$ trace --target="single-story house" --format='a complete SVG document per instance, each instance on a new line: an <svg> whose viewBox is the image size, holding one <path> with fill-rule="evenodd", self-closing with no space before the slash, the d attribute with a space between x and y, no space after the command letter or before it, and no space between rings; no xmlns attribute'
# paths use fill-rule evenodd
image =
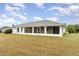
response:
<svg viewBox="0 0 79 59"><path fill-rule="evenodd" d="M11 29L13 28L8 26L4 26L0 28L1 32L5 32L5 30L10 29Z"/></svg>
<svg viewBox="0 0 79 59"><path fill-rule="evenodd" d="M65 32L65 24L61 23L54 22L49 20L42 20L40 21L31 22L27 23L18 25L17 26L13 28L13 33L18 34L22 34L35 35L39 35L52 36L63 36L63 35Z"/></svg>

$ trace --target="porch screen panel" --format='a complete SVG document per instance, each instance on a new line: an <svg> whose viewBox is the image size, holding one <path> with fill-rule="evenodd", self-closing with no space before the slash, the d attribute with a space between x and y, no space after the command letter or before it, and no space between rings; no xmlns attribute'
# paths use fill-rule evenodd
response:
<svg viewBox="0 0 79 59"><path fill-rule="evenodd" d="M34 33L44 33L44 27L35 27L34 29Z"/></svg>
<svg viewBox="0 0 79 59"><path fill-rule="evenodd" d="M32 34L32 27L30 27L28 29L30 34L31 32Z"/></svg>
<svg viewBox="0 0 79 59"><path fill-rule="evenodd" d="M38 33L37 28L36 26L34 29L34 33Z"/></svg>
<svg viewBox="0 0 79 59"><path fill-rule="evenodd" d="M25 27L25 33L32 33L32 27Z"/></svg>
<svg viewBox="0 0 79 59"><path fill-rule="evenodd" d="M41 27L41 33L44 33L44 27Z"/></svg>
<svg viewBox="0 0 79 59"><path fill-rule="evenodd" d="M53 26L53 33L55 34L59 34L59 26L55 26L54 28Z"/></svg>
<svg viewBox="0 0 79 59"><path fill-rule="evenodd" d="M53 34L53 28L54 27L51 26L47 27L47 34Z"/></svg>
<svg viewBox="0 0 79 59"><path fill-rule="evenodd" d="M50 26L48 27L47 28L47 34L59 34L59 26Z"/></svg>

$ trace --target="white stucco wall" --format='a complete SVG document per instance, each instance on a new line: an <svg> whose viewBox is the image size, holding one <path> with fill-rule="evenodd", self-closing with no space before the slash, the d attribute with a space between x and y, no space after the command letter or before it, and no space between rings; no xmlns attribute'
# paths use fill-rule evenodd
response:
<svg viewBox="0 0 79 59"><path fill-rule="evenodd" d="M63 33L67 32L66 31L66 28L64 26L63 28Z"/></svg>
<svg viewBox="0 0 79 59"><path fill-rule="evenodd" d="M20 34L24 34L31 35L36 35L49 36L63 36L64 31L65 33L65 27L64 29L61 25L59 28L59 34L45 34L33 33L24 33L24 29L23 27L23 32L21 32L21 28L20 26L19 29L20 32L19 33L17 32L17 28L13 28L13 33ZM33 28L32 30L34 30Z"/></svg>
<svg viewBox="0 0 79 59"><path fill-rule="evenodd" d="M13 28L12 27L13 33L17 33L17 28Z"/></svg>
<svg viewBox="0 0 79 59"><path fill-rule="evenodd" d="M64 27L60 26L60 30L58 31L60 31L59 35L62 36L63 36L63 28Z"/></svg>
<svg viewBox="0 0 79 59"><path fill-rule="evenodd" d="M22 30L24 31L21 33L24 33L25 29L23 28Z"/></svg>

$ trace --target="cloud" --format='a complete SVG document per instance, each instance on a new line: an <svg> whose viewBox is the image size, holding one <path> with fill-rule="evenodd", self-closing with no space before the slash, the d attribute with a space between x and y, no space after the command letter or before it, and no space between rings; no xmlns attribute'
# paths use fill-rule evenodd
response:
<svg viewBox="0 0 79 59"><path fill-rule="evenodd" d="M50 18L46 18L49 20L56 22L58 22L60 20L56 17L52 17Z"/></svg>
<svg viewBox="0 0 79 59"><path fill-rule="evenodd" d="M9 14L15 17L19 17L18 18L25 22L27 20L27 16L25 14L17 13L13 11L14 12L12 12Z"/></svg>
<svg viewBox="0 0 79 59"><path fill-rule="evenodd" d="M24 12L24 8L23 7L15 6L13 5L15 4L6 4L5 7L5 11L8 12L14 12L12 11L17 12L22 12L20 13Z"/></svg>
<svg viewBox="0 0 79 59"><path fill-rule="evenodd" d="M12 7L8 4L6 4L5 9L7 11L11 12L15 9Z"/></svg>
<svg viewBox="0 0 79 59"><path fill-rule="evenodd" d="M79 14L79 5L70 5L69 8L72 12L78 12Z"/></svg>
<svg viewBox="0 0 79 59"><path fill-rule="evenodd" d="M42 9L45 8L44 5L44 3L35 3L35 4L37 7Z"/></svg>
<svg viewBox="0 0 79 59"><path fill-rule="evenodd" d="M14 4L10 4L16 7L26 8L25 7L23 3L12 3Z"/></svg>
<svg viewBox="0 0 79 59"><path fill-rule="evenodd" d="M41 20L45 20L43 18L39 17L33 17L34 21Z"/></svg>
<svg viewBox="0 0 79 59"><path fill-rule="evenodd" d="M7 17L9 16L3 15L1 16L0 17L0 25L3 25L1 26L0 27L5 26L12 26L12 25L17 23L17 21L15 19L11 18Z"/></svg>
<svg viewBox="0 0 79 59"><path fill-rule="evenodd" d="M5 9L7 13L8 11L10 16L11 15L17 17L22 19L20 20L26 20L28 18L26 17L27 15L25 11L21 12L24 7L24 5L23 4L12 4L15 5L15 7L10 6L13 5L11 4L12 5L7 4L6 4ZM20 7L16 7L19 6L20 6ZM21 7L21 9L19 8Z"/></svg>
<svg viewBox="0 0 79 59"><path fill-rule="evenodd" d="M2 22L8 26L12 26L12 24L16 24L16 20L15 20L12 18L7 18L6 21Z"/></svg>
<svg viewBox="0 0 79 59"><path fill-rule="evenodd" d="M58 7L52 7L47 10L51 11L55 11L55 15L57 12L57 14L64 15L69 15L70 14L70 10L68 8Z"/></svg>
<svg viewBox="0 0 79 59"><path fill-rule="evenodd" d="M76 16L79 20L79 13L76 13Z"/></svg>
<svg viewBox="0 0 79 59"><path fill-rule="evenodd" d="M2 17L3 18L7 18L6 14L4 14L0 16L0 19Z"/></svg>
<svg viewBox="0 0 79 59"><path fill-rule="evenodd" d="M8 17L5 13L4 15L1 15L0 18L0 24L1 26L0 27L5 26L10 26L14 25L21 24L21 21L18 21L12 17Z"/></svg>
<svg viewBox="0 0 79 59"><path fill-rule="evenodd" d="M59 20L57 17L53 17L47 18L35 17L33 17L34 21L43 20L50 20L56 22L60 21Z"/></svg>
<svg viewBox="0 0 79 59"><path fill-rule="evenodd" d="M19 14L16 14L14 15L20 18L24 21L28 20L27 19L27 17L23 15Z"/></svg>
<svg viewBox="0 0 79 59"><path fill-rule="evenodd" d="M7 26L11 26L13 23L14 25L22 23L27 21L27 14L24 10L25 6L22 4L5 4L5 8L3 9L5 9L5 13L0 16L0 22L1 20L0 25L2 26L9 25ZM3 25L1 25L1 24L2 24Z"/></svg>
<svg viewBox="0 0 79 59"><path fill-rule="evenodd" d="M53 12L51 13L56 12L54 14L63 16L67 16L73 13L76 14L77 13L78 15L79 11L79 5L70 4L68 7L64 7L58 6L49 8L48 10L51 11Z"/></svg>

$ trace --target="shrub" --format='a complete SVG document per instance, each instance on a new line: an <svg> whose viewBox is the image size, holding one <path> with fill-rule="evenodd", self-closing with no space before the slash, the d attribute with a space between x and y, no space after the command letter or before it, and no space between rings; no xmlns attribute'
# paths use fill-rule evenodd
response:
<svg viewBox="0 0 79 59"><path fill-rule="evenodd" d="M8 34L12 33L12 29L8 29L4 31L4 33Z"/></svg>
<svg viewBox="0 0 79 59"><path fill-rule="evenodd" d="M76 33L79 33L79 29L76 29Z"/></svg>
<svg viewBox="0 0 79 59"><path fill-rule="evenodd" d="M1 33L2 33L1 29L0 32Z"/></svg>
<svg viewBox="0 0 79 59"><path fill-rule="evenodd" d="M79 33L79 25L75 24L76 25L68 25L68 28L67 29L69 33Z"/></svg>
<svg viewBox="0 0 79 59"><path fill-rule="evenodd" d="M76 24L75 27L75 32L78 33L79 33L79 25Z"/></svg>
<svg viewBox="0 0 79 59"><path fill-rule="evenodd" d="M66 32L62 35L64 36L70 33Z"/></svg>
<svg viewBox="0 0 79 59"><path fill-rule="evenodd" d="M68 28L67 28L69 33L75 33L75 30L74 25L69 25Z"/></svg>

